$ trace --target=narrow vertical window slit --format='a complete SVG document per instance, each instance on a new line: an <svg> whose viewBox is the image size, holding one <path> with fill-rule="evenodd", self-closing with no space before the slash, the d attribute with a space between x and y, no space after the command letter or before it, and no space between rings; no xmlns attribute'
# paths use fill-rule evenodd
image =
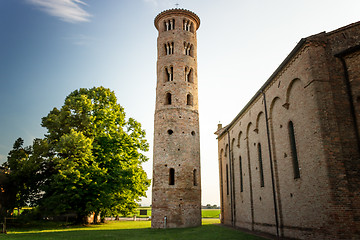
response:
<svg viewBox="0 0 360 240"><path fill-rule="evenodd" d="M195 186L199 185L197 183L197 179L196 172L197 172L195 168L193 171L193 185Z"/></svg>
<svg viewBox="0 0 360 240"><path fill-rule="evenodd" d="M175 183L175 170L174 168L170 168L169 171L169 185L174 185Z"/></svg>
<svg viewBox="0 0 360 240"><path fill-rule="evenodd" d="M295 133L293 123L291 120L288 125L290 142L293 168L294 179L300 178L300 172L298 159L296 143L295 137Z"/></svg>
<svg viewBox="0 0 360 240"><path fill-rule="evenodd" d="M240 155L239 159L240 173L240 191L243 192L243 178L242 163L242 159Z"/></svg>
<svg viewBox="0 0 360 240"><path fill-rule="evenodd" d="M171 93L166 93L166 97L165 102L166 105L171 105L172 101L172 97Z"/></svg>
<svg viewBox="0 0 360 240"><path fill-rule="evenodd" d="M261 145L259 142L258 147L258 157L259 163L260 179L260 183L261 187L264 187L264 180L263 167L262 154Z"/></svg>
<svg viewBox="0 0 360 240"><path fill-rule="evenodd" d="M192 106L193 104L193 96L190 94L188 94L187 97L187 104L188 106Z"/></svg>
<svg viewBox="0 0 360 240"><path fill-rule="evenodd" d="M228 164L226 164L226 192L228 196L229 194L229 181L228 168Z"/></svg>

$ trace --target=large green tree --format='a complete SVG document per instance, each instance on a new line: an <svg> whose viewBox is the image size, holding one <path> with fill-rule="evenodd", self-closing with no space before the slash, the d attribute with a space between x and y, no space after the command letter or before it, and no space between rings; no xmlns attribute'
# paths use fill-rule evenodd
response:
<svg viewBox="0 0 360 240"><path fill-rule="evenodd" d="M44 212L59 214L70 212L76 212L79 220L92 213L111 213L115 214L132 212L136 207L136 201L146 195L146 191L149 186L150 182L141 164L149 159L142 153L148 150L148 144L145 138L145 131L141 128L141 124L132 118L126 118L124 110L118 103L114 93L108 89L101 87L87 89L80 89L71 93L66 97L64 105L60 109L54 108L47 116L42 119L42 126L46 128L47 132L44 139L35 140L32 148L24 149L25 153L18 150L8 153L16 164L10 167L11 170L16 168L25 169L21 164L23 160L34 165L31 172L34 176L31 186L39 190L28 201L36 202ZM26 150L30 150L26 156Z"/></svg>
<svg viewBox="0 0 360 240"><path fill-rule="evenodd" d="M120 212L125 213L133 210L136 206L135 201L146 195L146 191L150 183L141 165L148 158L141 152L148 151L148 144L145 138L145 132L139 123L132 118L126 119L124 110L117 102L115 94L108 89L101 87L89 89L80 89L73 92L67 97L61 109L54 108L47 116L42 119L42 126L48 129L46 136L53 159L52 161L53 173L43 189L45 193L41 202L43 206L56 212L75 211L80 216L84 216L90 213Z"/></svg>

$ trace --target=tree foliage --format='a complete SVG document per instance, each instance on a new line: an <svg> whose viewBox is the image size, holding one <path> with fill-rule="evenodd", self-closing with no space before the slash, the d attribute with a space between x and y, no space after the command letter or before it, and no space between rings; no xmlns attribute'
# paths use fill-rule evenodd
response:
<svg viewBox="0 0 360 240"><path fill-rule="evenodd" d="M124 109L118 104L114 93L108 89L101 87L96 88L76 90L67 96L64 104L60 109L54 108L46 117L42 118L42 126L46 128L47 132L44 139L37 139L31 148L15 149L9 153L8 164L16 179L21 179L22 176L15 175L18 167L23 173L26 169L21 162L33 162L35 170L29 171L36 176L33 186L43 195L30 197L32 201L36 201L46 212L58 214L69 212L76 212L81 218L92 213L125 213L133 210L138 205L134 202L144 195L150 183L145 172L140 165L148 159L142 152L148 151L148 144L145 138L145 131L141 128L141 124L132 118L126 119ZM16 142L17 146L24 142ZM17 163L12 165L12 160Z"/></svg>

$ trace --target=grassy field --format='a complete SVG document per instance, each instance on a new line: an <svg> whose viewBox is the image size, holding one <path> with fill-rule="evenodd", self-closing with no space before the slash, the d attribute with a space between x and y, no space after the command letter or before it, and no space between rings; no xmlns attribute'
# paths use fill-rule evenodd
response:
<svg viewBox="0 0 360 240"><path fill-rule="evenodd" d="M221 209L202 209L202 218L219 218L220 210Z"/></svg>
<svg viewBox="0 0 360 240"><path fill-rule="evenodd" d="M216 219L203 219L203 225L199 227L182 229L150 229L151 223L150 221L111 221L105 224L84 227L82 226L56 226L52 224L44 224L40 226L18 229L10 229L7 234L1 234L0 239L18 239L25 240L29 239L44 240L56 240L71 239L75 240L90 239L121 239L162 240L169 239L173 240L182 239L190 240L193 239L200 240L205 239L209 240L214 239L225 239L229 240L234 239L240 240L245 239L250 240L263 239L261 238L249 235L236 230L221 226L215 224L220 222Z"/></svg>
<svg viewBox="0 0 360 240"><path fill-rule="evenodd" d="M221 209L202 209L202 218L219 218L220 210ZM151 216L151 207L141 207L136 210L136 216L142 218L149 218L147 217ZM140 215L140 209L145 210L147 210L147 215ZM132 217L133 215L129 216L126 217Z"/></svg>

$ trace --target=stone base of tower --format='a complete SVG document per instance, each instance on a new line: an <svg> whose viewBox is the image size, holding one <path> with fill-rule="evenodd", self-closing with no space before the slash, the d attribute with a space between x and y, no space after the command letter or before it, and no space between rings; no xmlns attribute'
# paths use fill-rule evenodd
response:
<svg viewBox="0 0 360 240"><path fill-rule="evenodd" d="M153 189L152 214L152 219L151 228L178 228L195 227L201 225L201 201L200 197L201 195L199 189Z"/></svg>

